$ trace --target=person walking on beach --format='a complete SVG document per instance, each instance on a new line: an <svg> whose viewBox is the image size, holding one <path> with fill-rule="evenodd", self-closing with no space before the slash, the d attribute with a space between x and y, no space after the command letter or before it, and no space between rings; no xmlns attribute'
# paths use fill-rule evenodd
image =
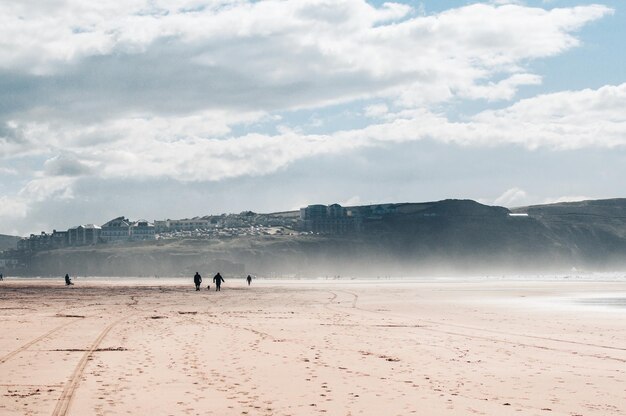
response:
<svg viewBox="0 0 626 416"><path fill-rule="evenodd" d="M246 280L248 284L248 286L250 286L252 279L252 278L249 274L246 279Z"/></svg>
<svg viewBox="0 0 626 416"><path fill-rule="evenodd" d="M0 281L3 281L3 275L4 274L0 273Z"/></svg>
<svg viewBox="0 0 626 416"><path fill-rule="evenodd" d="M199 291L200 289L200 287L202 280L201 276L197 271L194 276L194 281L196 289L196 291Z"/></svg>
<svg viewBox="0 0 626 416"><path fill-rule="evenodd" d="M69 274L66 274L65 277L65 284L66 286L73 285L69 276Z"/></svg>
<svg viewBox="0 0 626 416"><path fill-rule="evenodd" d="M216 285L216 291L221 291L221 283L225 281L219 272L214 276L213 281Z"/></svg>

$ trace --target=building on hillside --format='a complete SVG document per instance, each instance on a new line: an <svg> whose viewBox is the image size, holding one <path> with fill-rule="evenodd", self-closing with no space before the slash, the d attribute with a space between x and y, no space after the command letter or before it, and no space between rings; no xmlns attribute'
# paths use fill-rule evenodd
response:
<svg viewBox="0 0 626 416"><path fill-rule="evenodd" d="M94 245L98 243L100 239L101 227L93 224L87 224L82 226L83 230L83 241L84 245Z"/></svg>
<svg viewBox="0 0 626 416"><path fill-rule="evenodd" d="M328 206L327 210L327 214L329 218L343 218L347 217L347 209L336 203L329 206Z"/></svg>
<svg viewBox="0 0 626 416"><path fill-rule="evenodd" d="M22 238L17 244L17 249L21 251L37 251L53 249L68 246L68 240L67 242L68 232L59 232L54 229L52 235L42 231L40 234L32 234L27 238Z"/></svg>
<svg viewBox="0 0 626 416"><path fill-rule="evenodd" d="M34 240L35 236L36 235L32 234L28 237L22 238L22 239L18 241L17 246L18 250L25 251L30 251L37 245Z"/></svg>
<svg viewBox="0 0 626 416"><path fill-rule="evenodd" d="M152 224L145 220L139 220L131 225L130 230L130 236L131 240L155 240L155 228L154 224Z"/></svg>
<svg viewBox="0 0 626 416"><path fill-rule="evenodd" d="M111 220L104 224L101 228L101 232L100 236L101 240L105 242L128 241L131 235L131 223L128 219L123 216Z"/></svg>
<svg viewBox="0 0 626 416"><path fill-rule="evenodd" d="M31 234L28 238L24 238L19 241L17 245L18 249L25 251L34 251L47 250L53 248L53 235L42 231L40 234Z"/></svg>
<svg viewBox="0 0 626 416"><path fill-rule="evenodd" d="M31 234L29 238L29 249L32 251L37 251L49 249L51 246L51 235L43 231L39 234Z"/></svg>
<svg viewBox="0 0 626 416"><path fill-rule="evenodd" d="M68 245L72 246L76 246L93 245L97 244L100 239L101 227L93 224L87 224L85 225L81 225L68 229Z"/></svg>
<svg viewBox="0 0 626 416"><path fill-rule="evenodd" d="M78 242L78 232L79 226L74 226L76 227L72 227L67 230L68 234L68 245L70 246L74 246L78 245L77 240Z"/></svg>
<svg viewBox="0 0 626 416"><path fill-rule="evenodd" d="M53 232L51 236L51 247L54 248L60 248L65 247L69 245L69 241L68 240L69 236L67 231L61 231L53 230Z"/></svg>
<svg viewBox="0 0 626 416"><path fill-rule="evenodd" d="M155 227L155 232L158 233L165 232L169 231L169 220L155 220L153 223Z"/></svg>
<svg viewBox="0 0 626 416"><path fill-rule="evenodd" d="M17 244L17 249L21 251L26 251L30 250L30 239L28 238L23 238L19 240Z"/></svg>
<svg viewBox="0 0 626 416"><path fill-rule="evenodd" d="M349 232L358 231L361 224L360 217L353 215L353 211L345 208L338 204L333 204L329 206L321 205L310 205L305 208L301 208L300 213L300 217L298 225L301 230L324 234L341 234Z"/></svg>
<svg viewBox="0 0 626 416"><path fill-rule="evenodd" d="M0 273L2 273L7 270L14 270L18 268L20 263L18 259L16 258L12 258L8 257L10 258L0 258Z"/></svg>
<svg viewBox="0 0 626 416"><path fill-rule="evenodd" d="M227 215L221 222L221 226L227 228L239 228L249 226L249 221L246 221L247 217L243 217L238 215Z"/></svg>
<svg viewBox="0 0 626 416"><path fill-rule="evenodd" d="M169 220L155 221L155 228L160 232L183 231L190 231L206 229L211 228L210 220L196 217L191 219Z"/></svg>
<svg viewBox="0 0 626 416"><path fill-rule="evenodd" d="M305 208L300 208L300 220L305 221L313 220L317 220L326 218L328 213L326 205L321 205L310 205Z"/></svg>

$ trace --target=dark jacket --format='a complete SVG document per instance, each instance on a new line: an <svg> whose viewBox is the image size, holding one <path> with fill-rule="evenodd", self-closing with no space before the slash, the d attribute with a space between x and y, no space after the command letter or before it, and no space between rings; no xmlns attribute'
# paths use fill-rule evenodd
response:
<svg viewBox="0 0 626 416"><path fill-rule="evenodd" d="M218 285L222 284L220 283L223 282L224 282L224 280L220 273L218 273L214 276L213 281Z"/></svg>

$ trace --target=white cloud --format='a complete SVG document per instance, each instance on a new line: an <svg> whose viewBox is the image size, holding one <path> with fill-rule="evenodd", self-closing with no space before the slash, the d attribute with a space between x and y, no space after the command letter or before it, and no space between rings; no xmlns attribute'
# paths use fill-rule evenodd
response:
<svg viewBox="0 0 626 416"><path fill-rule="evenodd" d="M262 2L244 1L195 1L159 2L144 0L124 0L110 1L105 4L86 3L78 0L46 1L3 2L0 11L4 19L0 34L7 44L2 53L1 65L7 68L22 67L39 74L58 70L58 66L88 56L106 55L116 51L141 54L152 42L160 38L179 38L186 42L208 41L271 36L293 32L296 36L294 43L304 44L309 41L303 32L311 29L315 32L344 31L401 19L412 9L404 4L388 3L379 8L375 8L360 0L345 0L341 1L313 0L284 1L270 0ZM27 43L31 48L19 48Z"/></svg>
<svg viewBox="0 0 626 416"><path fill-rule="evenodd" d="M505 100L509 100L513 99L519 86L528 85L537 85L541 84L541 77L537 75L519 73L497 82L490 82L485 85L471 85L463 90L461 91L461 95L467 98L478 99L485 99L489 101Z"/></svg>
<svg viewBox="0 0 626 416"><path fill-rule="evenodd" d="M359 132L362 137L377 140L405 141L425 139L430 139L442 142L476 146L494 146L502 144L514 144L528 149L547 148L555 150L562 149L578 149L587 147L610 148L626 146L626 114L623 110L626 105L626 83L616 86L608 85L595 90L589 89L546 94L523 100L499 110L486 110L464 121L452 122L442 115L425 110L407 110L387 115L388 123L369 126ZM337 135L345 136L351 132L344 132Z"/></svg>
<svg viewBox="0 0 626 416"><path fill-rule="evenodd" d="M565 149L573 149L592 146L599 147L613 147L626 145L626 114L623 110L626 105L626 83L615 86L608 85L596 90L567 91L543 95L523 100L501 110L488 110L476 115L468 125L484 133L483 138L473 137L476 142L496 143L505 142L519 144L530 148L545 147ZM470 141L473 135L465 134Z"/></svg>
<svg viewBox="0 0 626 416"><path fill-rule="evenodd" d="M23 218L27 217L28 209L28 205L22 198L18 197L4 196L0 196L0 219L9 220Z"/></svg>
<svg viewBox="0 0 626 416"><path fill-rule="evenodd" d="M0 167L0 174L5 175L17 175L18 173L15 169L3 167Z"/></svg>
<svg viewBox="0 0 626 416"><path fill-rule="evenodd" d="M270 112L276 110L319 107L370 97L389 97L404 107L446 101L454 97L492 100L511 99L520 86L537 84L541 78L522 67L531 59L553 56L580 44L572 33L585 24L613 12L607 7L595 5L549 10L513 5L474 4L428 16L413 15L406 4L386 3L378 9L363 0L215 1L179 1L174 3L139 0L119 0L99 4L75 0L6 2L0 4L2 48L0 52L0 66L10 73L40 75L26 79L34 85L22 93L38 106L23 117L109 117L111 111L195 113L211 109Z"/></svg>
<svg viewBox="0 0 626 416"><path fill-rule="evenodd" d="M353 196L344 201L340 202L339 204L343 206L357 206L361 204L362 202L361 197L357 195L356 195L354 196Z"/></svg>
<svg viewBox="0 0 626 416"><path fill-rule="evenodd" d="M74 196L72 187L76 180L74 177L60 176L54 176L50 177L42 177L36 178L30 181L20 190L19 195L21 201L24 206L27 206L35 202L41 202L50 199L72 199Z"/></svg>
<svg viewBox="0 0 626 416"><path fill-rule="evenodd" d="M141 115L123 117L86 124L69 120L59 120L39 122L27 121L20 123L12 120L12 128L20 132L22 139L19 143L3 142L0 136L0 157L62 153L68 150L80 153L85 161L89 161L89 155L116 148L133 148L140 153L149 152L149 147L161 142L172 142L198 139L219 138L231 132L231 125L247 125L268 120L278 120L261 112L236 112L212 110L182 116L168 117Z"/></svg>
<svg viewBox="0 0 626 416"><path fill-rule="evenodd" d="M73 189L76 178L57 176L49 177L43 176L40 171L33 180L28 181L24 187L15 195L0 196L0 221L12 221L26 218L32 210L32 207L45 201L56 200L66 200L74 198ZM9 232L9 230L4 223L5 232ZM10 232L16 234L15 230Z"/></svg>
<svg viewBox="0 0 626 416"><path fill-rule="evenodd" d="M374 105L367 106L365 109L365 116L369 118L381 118L387 115L389 111L387 105L383 104L372 104Z"/></svg>
<svg viewBox="0 0 626 416"><path fill-rule="evenodd" d="M502 206L509 207L519 206L525 204L528 200L528 194L523 190L519 188L515 187L509 189L497 198L494 200L493 204Z"/></svg>
<svg viewBox="0 0 626 416"><path fill-rule="evenodd" d="M273 146L274 163L266 163L270 154L251 158L265 163L267 172L299 157L323 152L320 142L332 141L335 148L343 148L350 132L318 137L257 134L221 140L232 132L233 127L271 120L274 112L315 107L373 97L389 100L401 108L393 122L352 133L375 137L357 142L385 140L383 129L389 129L389 139L408 140L427 138L465 142L494 141L494 135L502 135L505 142L514 134L504 124L512 113L530 113L523 102L500 112L486 112L467 123L453 124L421 107L455 98L496 100L513 98L519 86L538 84L541 78L522 67L530 59L555 55L579 43L572 33L585 24L612 12L609 8L596 5L550 10L513 5L475 4L428 16L414 16L407 5L387 3L377 8L362 0L234 1L175 1L120 0L99 4L73 0L0 2L0 36L4 42L0 52L0 65L7 83L23 85L13 112L10 105L0 115L0 158L42 154L48 158L68 150L90 167L100 166L105 172L162 171L165 176L189 169L174 168L155 146L166 142L170 158L188 164L190 155L203 155L220 167L229 161L216 159L229 151ZM106 153L113 152L121 161L137 161L137 168L112 169ZM366 108L368 117L390 117L386 103ZM191 176L198 179L231 177L229 172ZM543 136L537 146L551 140ZM303 147L291 150L293 142ZM418 117L403 117L411 112ZM277 149L284 143L288 150Z"/></svg>
<svg viewBox="0 0 626 416"><path fill-rule="evenodd" d="M80 176L90 174L91 170L90 166L79 160L73 155L69 154L62 154L47 160L44 164L44 170L47 176Z"/></svg>
<svg viewBox="0 0 626 416"><path fill-rule="evenodd" d="M545 95L523 100L503 109L485 111L465 122L451 122L446 117L424 110L408 110L384 116L386 121L359 129L346 130L322 135L313 135L287 127L280 128L276 135L253 133L243 135L212 138L212 134L193 134L213 130L211 118L198 117L127 119L90 126L86 131L77 126L58 124L54 126L30 126L23 131L45 132L28 139L31 143L43 138L40 146L59 153L68 152L72 154L70 162L72 169L80 168L80 173L107 178L140 177L167 177L183 181L219 180L241 176L255 176L274 172L302 159L318 155L343 153L354 149L379 145L389 142L406 142L426 139L468 146L493 146L512 144L526 148L577 149L588 147L609 148L626 145L626 83L618 86L606 86L596 90L571 91ZM51 159L46 168L46 174L69 175L68 167L55 171L47 168L58 165L59 159ZM251 114L249 120L258 120L263 115ZM54 142L46 139L55 136Z"/></svg>

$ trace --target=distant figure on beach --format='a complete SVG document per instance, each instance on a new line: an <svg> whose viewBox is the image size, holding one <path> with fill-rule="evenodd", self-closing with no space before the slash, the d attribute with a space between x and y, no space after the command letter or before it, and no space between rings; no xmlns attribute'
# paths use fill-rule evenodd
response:
<svg viewBox="0 0 626 416"><path fill-rule="evenodd" d="M199 291L200 289L200 287L202 280L201 276L197 271L194 276L194 281L196 289L196 291Z"/></svg>
<svg viewBox="0 0 626 416"><path fill-rule="evenodd" d="M219 272L214 276L213 280L216 284L216 291L221 291L221 283L225 281Z"/></svg>
<svg viewBox="0 0 626 416"><path fill-rule="evenodd" d="M0 273L0 281L3 281L3 275L4 274Z"/></svg>
<svg viewBox="0 0 626 416"><path fill-rule="evenodd" d="M73 285L73 284L69 276L69 274L66 274L65 277L65 282L66 286Z"/></svg>
<svg viewBox="0 0 626 416"><path fill-rule="evenodd" d="M248 284L248 286L250 286L252 279L252 278L249 274L246 279Z"/></svg>

